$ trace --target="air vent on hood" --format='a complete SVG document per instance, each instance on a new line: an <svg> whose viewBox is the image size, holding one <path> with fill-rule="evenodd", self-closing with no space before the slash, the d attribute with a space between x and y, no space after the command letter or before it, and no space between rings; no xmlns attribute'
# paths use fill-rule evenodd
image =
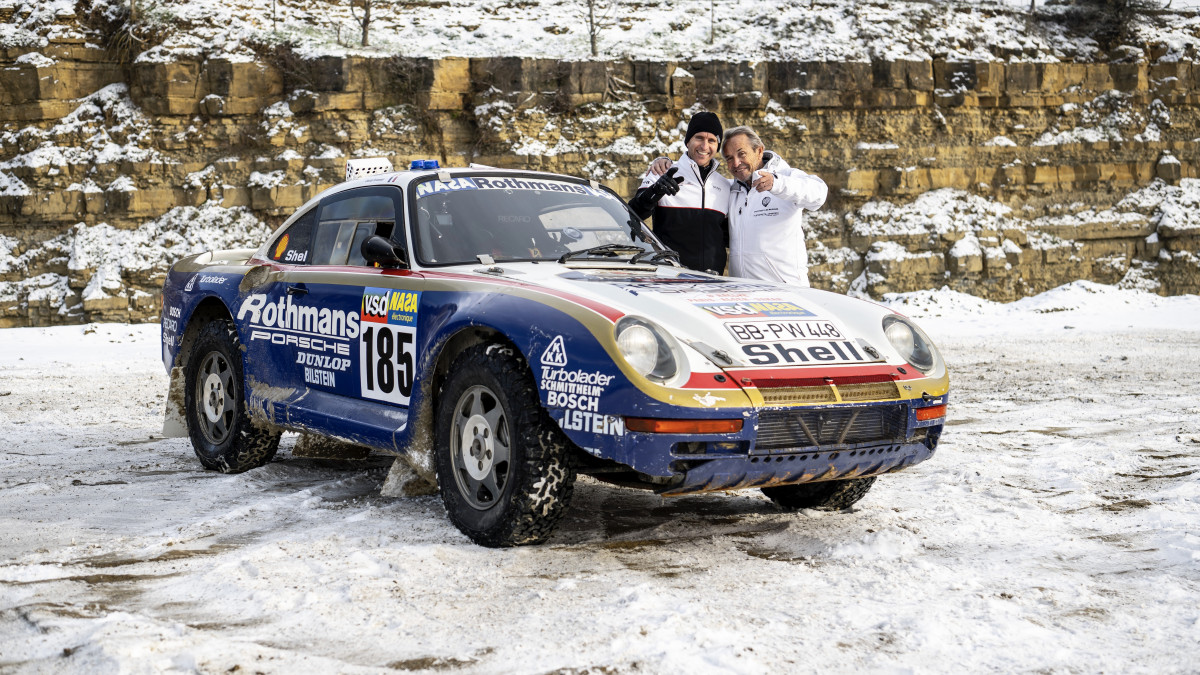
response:
<svg viewBox="0 0 1200 675"><path fill-rule="evenodd" d="M840 385L837 388L842 401L892 400L900 398L900 390L894 381L887 382L852 384Z"/></svg>
<svg viewBox="0 0 1200 675"><path fill-rule="evenodd" d="M820 386L798 387L784 387L760 390L764 400L764 405L813 404L837 402L837 398L833 388L830 384Z"/></svg>
<svg viewBox="0 0 1200 675"><path fill-rule="evenodd" d="M838 402L856 402L876 400L895 400L900 398L899 388L889 375L869 375L820 378L754 379L753 385L758 387L766 405L801 405Z"/></svg>

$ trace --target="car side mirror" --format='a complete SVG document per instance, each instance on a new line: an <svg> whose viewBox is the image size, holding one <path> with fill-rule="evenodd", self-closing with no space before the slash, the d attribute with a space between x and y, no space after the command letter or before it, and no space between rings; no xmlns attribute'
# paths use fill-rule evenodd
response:
<svg viewBox="0 0 1200 675"><path fill-rule="evenodd" d="M387 238L378 235L374 235L363 241L360 251L365 261L369 264L376 264L384 268L398 268L407 269L409 265L407 259L406 251Z"/></svg>

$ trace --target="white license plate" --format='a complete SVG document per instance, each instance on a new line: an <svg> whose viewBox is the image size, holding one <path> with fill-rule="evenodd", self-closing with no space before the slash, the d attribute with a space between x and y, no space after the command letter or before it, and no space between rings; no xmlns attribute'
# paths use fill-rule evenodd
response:
<svg viewBox="0 0 1200 675"><path fill-rule="evenodd" d="M847 338L844 330L830 320L767 320L765 321L733 322L724 323L727 329L738 343L745 344L749 343L780 342L806 340L838 340Z"/></svg>

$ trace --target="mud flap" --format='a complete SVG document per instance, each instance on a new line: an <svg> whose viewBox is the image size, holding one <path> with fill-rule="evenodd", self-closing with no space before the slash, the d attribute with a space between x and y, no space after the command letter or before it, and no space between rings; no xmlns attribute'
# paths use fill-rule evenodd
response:
<svg viewBox="0 0 1200 675"><path fill-rule="evenodd" d="M167 438L176 438L188 436L184 406L185 398L185 377L182 367L172 367L170 375L170 379L164 412L162 435Z"/></svg>
<svg viewBox="0 0 1200 675"><path fill-rule="evenodd" d="M406 457L397 456L384 483L381 487L381 495L387 497L404 497L427 496L437 494L438 489L437 485L421 477L411 465Z"/></svg>

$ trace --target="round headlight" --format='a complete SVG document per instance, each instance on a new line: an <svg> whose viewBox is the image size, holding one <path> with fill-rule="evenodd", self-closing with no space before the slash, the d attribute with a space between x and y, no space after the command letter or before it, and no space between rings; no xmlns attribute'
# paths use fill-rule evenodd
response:
<svg viewBox="0 0 1200 675"><path fill-rule="evenodd" d="M929 339L920 328L906 318L896 315L888 315L883 320L884 333L891 344L907 362L923 372L927 373L933 370L936 362L935 348Z"/></svg>
<svg viewBox="0 0 1200 675"><path fill-rule="evenodd" d="M899 321L890 321L884 330L889 341L900 353L906 357L915 351L916 342L916 338L910 326L903 322Z"/></svg>
<svg viewBox="0 0 1200 675"><path fill-rule="evenodd" d="M617 343L622 355L636 371L644 375L649 374L654 368L657 362L658 350L658 343L652 331L644 325L633 324L621 331L617 339Z"/></svg>
<svg viewBox="0 0 1200 675"><path fill-rule="evenodd" d="M672 345L673 340L655 325L647 320L626 316L617 322L615 333L618 349L623 357L635 371L646 377L660 381L665 381L675 376L678 371L677 360Z"/></svg>

